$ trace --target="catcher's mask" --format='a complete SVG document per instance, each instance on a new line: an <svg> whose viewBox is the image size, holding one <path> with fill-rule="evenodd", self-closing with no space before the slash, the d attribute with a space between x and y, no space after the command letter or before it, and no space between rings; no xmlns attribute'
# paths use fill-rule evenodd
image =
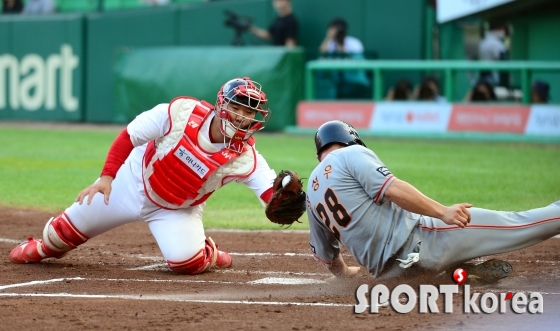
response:
<svg viewBox="0 0 560 331"><path fill-rule="evenodd" d="M315 135L315 142L317 155L329 145L333 143L339 143L347 146L354 145L360 145L365 147L367 146L363 143L354 127L348 123L338 120L332 120L321 125Z"/></svg>
<svg viewBox="0 0 560 331"><path fill-rule="evenodd" d="M267 122L271 112L268 108L268 100L259 83L253 81L248 77L233 79L225 83L220 89L217 95L217 99L215 109L216 114L221 120L221 124L220 128L223 135L229 138L231 142L242 140L246 141L256 132L263 129ZM230 102L250 108L256 111L255 117L251 118L235 113L228 109ZM245 126L237 125L232 121L232 116L241 116L243 119L242 123L250 123Z"/></svg>

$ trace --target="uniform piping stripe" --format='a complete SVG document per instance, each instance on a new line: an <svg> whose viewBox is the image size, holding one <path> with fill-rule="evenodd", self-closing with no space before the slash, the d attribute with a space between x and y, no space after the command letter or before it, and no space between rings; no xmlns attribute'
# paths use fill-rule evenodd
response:
<svg viewBox="0 0 560 331"><path fill-rule="evenodd" d="M326 265L330 265L333 263L331 262L327 262L320 258L318 255L314 254L313 255L313 256L324 264Z"/></svg>
<svg viewBox="0 0 560 331"><path fill-rule="evenodd" d="M521 225L506 226L484 225L467 225L466 229L514 229L525 228L535 226L541 224L550 222L559 221L560 217L551 218L543 220L530 223ZM431 231L449 231L463 229L458 226L454 226L447 228L442 228L430 227L419 225L422 230Z"/></svg>
<svg viewBox="0 0 560 331"><path fill-rule="evenodd" d="M390 179L394 177L394 175L391 175L391 176L387 178L378 192L378 193L375 198L374 201L377 203L381 194L381 192L383 192L384 187L385 187Z"/></svg>

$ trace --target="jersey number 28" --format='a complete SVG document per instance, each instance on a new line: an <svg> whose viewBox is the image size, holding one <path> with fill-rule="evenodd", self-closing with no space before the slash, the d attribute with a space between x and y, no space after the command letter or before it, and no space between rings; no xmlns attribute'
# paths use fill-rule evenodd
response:
<svg viewBox="0 0 560 331"><path fill-rule="evenodd" d="M325 225L327 226L334 235L337 240L340 240L340 233L337 228L333 224L331 227L331 216L338 226L345 228L351 222L352 218L343 205L339 203L338 199L334 191L329 187L325 192L324 197L324 201L326 205L319 203L316 207L316 211L320 216Z"/></svg>

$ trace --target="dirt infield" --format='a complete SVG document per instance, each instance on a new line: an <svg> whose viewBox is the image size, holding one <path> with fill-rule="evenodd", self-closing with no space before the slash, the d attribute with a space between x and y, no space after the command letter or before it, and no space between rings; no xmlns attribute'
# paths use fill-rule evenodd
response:
<svg viewBox="0 0 560 331"><path fill-rule="evenodd" d="M511 262L514 268L513 275L493 285L471 283L471 292L487 293L524 292L540 292L544 299L544 314L515 314L508 308L507 314L463 313L463 294L453 295L454 314L420 314L416 308L410 314L400 314L389 308L381 308L379 314L353 314L356 287L365 283L372 286L376 283L365 272L349 282L324 282L330 274L309 255L307 232L275 231L244 232L238 231L206 231L223 249L232 253L235 262L231 269L214 271L198 276L176 275L167 270L158 248L145 223L131 224L92 239L61 260L51 259L39 264L16 265L9 262L8 255L13 247L28 236L40 236L45 223L51 215L43 212L0 207L0 252L2 256L0 266L0 330L34 329L39 330L305 330L405 330L415 328L441 330L492 330L557 329L560 321L560 239L555 238L521 251L494 256ZM353 259L346 257L350 265L357 265ZM437 304L443 312L443 298Z"/></svg>

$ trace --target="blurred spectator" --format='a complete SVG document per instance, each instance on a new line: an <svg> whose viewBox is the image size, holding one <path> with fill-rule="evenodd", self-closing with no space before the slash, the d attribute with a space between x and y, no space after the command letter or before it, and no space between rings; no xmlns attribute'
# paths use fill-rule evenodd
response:
<svg viewBox="0 0 560 331"><path fill-rule="evenodd" d="M508 57L508 51L504 40L509 34L509 28L503 25L496 26L492 26L487 30L483 30L484 35L479 45L479 60L486 61L495 61L506 60ZM510 84L506 81L509 77L507 73L500 75L494 71L481 71L478 80L485 80L493 86L498 85L506 86Z"/></svg>
<svg viewBox="0 0 560 331"><path fill-rule="evenodd" d="M407 79L401 79L395 84L396 85L389 90L385 99L388 100L400 100L404 101L411 100L412 98L413 87L411 82Z"/></svg>
<svg viewBox="0 0 560 331"><path fill-rule="evenodd" d="M491 84L485 80L480 80L467 94L465 102L487 102L496 101L497 97Z"/></svg>
<svg viewBox="0 0 560 331"><path fill-rule="evenodd" d="M3 4L2 11L3 14L12 14L21 13L23 9L23 4L22 0L2 0Z"/></svg>
<svg viewBox="0 0 560 331"><path fill-rule="evenodd" d="M550 86L549 84L545 82L540 80L536 80L532 85L531 90L531 103L548 103Z"/></svg>
<svg viewBox="0 0 560 331"><path fill-rule="evenodd" d="M56 10L54 1L52 0L28 0L24 7L23 11L21 12L24 14L48 14L55 13Z"/></svg>
<svg viewBox="0 0 560 331"><path fill-rule="evenodd" d="M329 23L325 37L319 48L320 52L324 54L325 53L332 54L337 53L356 57L357 58L363 58L364 51L364 47L361 41L354 37L347 35L348 25L344 19L340 18L336 18Z"/></svg>
<svg viewBox="0 0 560 331"><path fill-rule="evenodd" d="M440 94L439 82L437 78L433 76L428 76L424 77L420 85L416 90L414 94L417 100L421 101L444 102L447 100L442 96Z"/></svg>
<svg viewBox="0 0 560 331"><path fill-rule="evenodd" d="M328 25L325 37L319 47L321 58L332 59L364 59L364 46L360 40L347 34L348 28L347 22L341 18L335 18ZM344 70L342 71L335 71L323 72L317 73L320 75L319 79L326 80L330 80L335 87L336 93L336 99L356 99L369 98L368 93L370 90L370 81L364 70Z"/></svg>
<svg viewBox="0 0 560 331"><path fill-rule="evenodd" d="M274 22L270 26L268 30L263 29L252 25L249 27L249 31L259 38L264 40L268 40L272 39L273 45L278 46L295 47L297 44L298 22L293 12L292 7L291 0L273 0L272 4L278 15Z"/></svg>

